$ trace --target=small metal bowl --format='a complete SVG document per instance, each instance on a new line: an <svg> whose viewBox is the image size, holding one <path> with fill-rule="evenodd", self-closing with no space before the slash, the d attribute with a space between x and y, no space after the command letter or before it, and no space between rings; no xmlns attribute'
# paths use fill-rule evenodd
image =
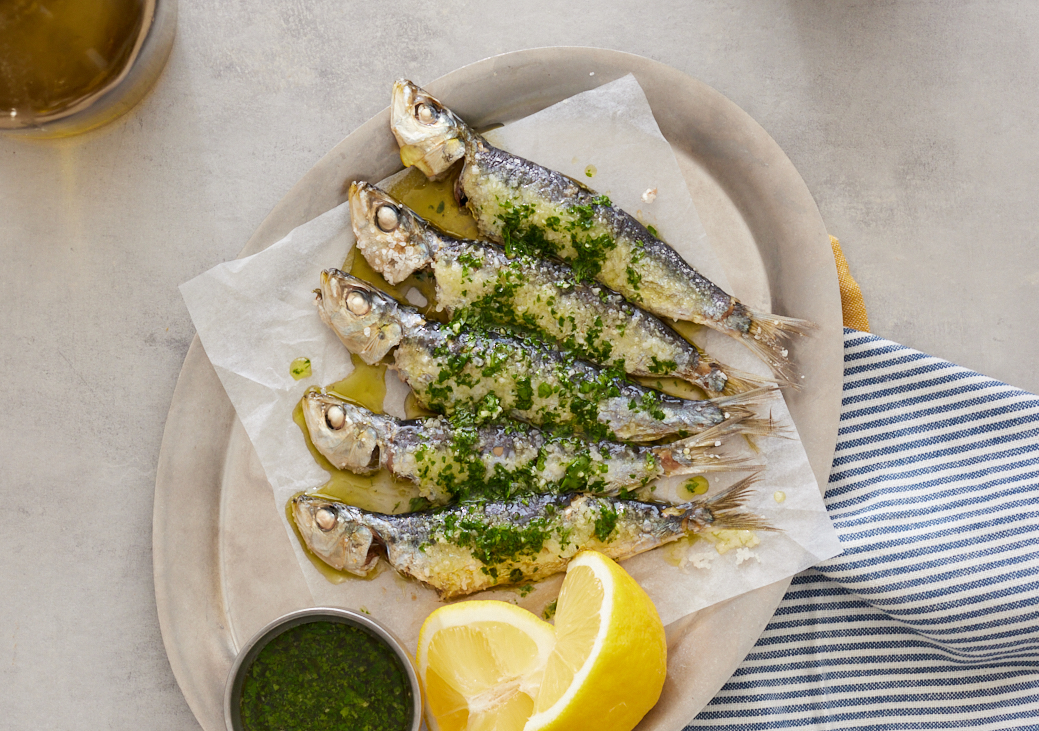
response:
<svg viewBox="0 0 1039 731"><path fill-rule="evenodd" d="M225 722L228 731L245 731L241 721L240 710L242 688L245 676L252 663L267 644L277 636L298 625L319 621L347 624L361 629L378 638L396 654L406 672L413 697L413 716L410 731L418 731L423 719L423 696L414 661L398 638L377 621L366 615L344 609L327 607L318 607L291 612L271 622L257 633L240 651L231 669L225 686L224 701Z"/></svg>

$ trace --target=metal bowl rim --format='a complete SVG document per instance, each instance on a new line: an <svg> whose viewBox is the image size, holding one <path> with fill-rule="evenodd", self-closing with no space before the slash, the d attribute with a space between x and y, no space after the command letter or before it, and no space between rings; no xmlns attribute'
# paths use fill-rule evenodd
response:
<svg viewBox="0 0 1039 731"><path fill-rule="evenodd" d="M252 662L266 644L284 631L311 621L331 620L341 623L356 626L372 632L390 648L398 658L405 669L412 692L413 706L413 716L410 731L418 731L423 720L423 695L414 660L401 641L384 625L369 615L338 607L312 607L289 612L270 622L261 629L241 647L230 670L225 684L224 699L224 709L225 723L228 731L244 731L241 725L234 723L232 712L233 692L239 678L250 666Z"/></svg>

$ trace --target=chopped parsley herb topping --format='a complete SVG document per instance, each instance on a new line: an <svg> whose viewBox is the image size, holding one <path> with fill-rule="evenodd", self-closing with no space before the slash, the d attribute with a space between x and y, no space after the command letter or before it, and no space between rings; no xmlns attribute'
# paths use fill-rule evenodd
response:
<svg viewBox="0 0 1039 731"><path fill-rule="evenodd" d="M522 254L544 257L558 256L572 267L578 281L591 281L599 274L609 252L617 248L617 241L596 217L597 209L610 207L612 203L607 196L595 196L589 203L572 205L560 210L557 215L546 216L542 225L535 221L538 211L535 205L527 203L517 204L510 201L499 201L499 211L496 218L506 252L511 258Z"/></svg>
<svg viewBox="0 0 1039 731"><path fill-rule="evenodd" d="M542 496L484 505L463 505L434 513L430 517L432 521L427 541L418 547L428 555L432 546L443 544L469 549L472 556L483 565L479 570L494 582L518 583L533 579L539 564L543 565L544 559L585 545L593 537L603 544L619 539L618 524L627 508L613 499L565 496Z"/></svg>
<svg viewBox="0 0 1039 731"><path fill-rule="evenodd" d="M409 512L416 512L426 510L432 507L432 503L425 497L416 497L409 500Z"/></svg>
<svg viewBox="0 0 1039 731"><path fill-rule="evenodd" d="M616 509L611 506L604 504L600 509L599 517L595 521L595 535L598 540L605 543L615 529L617 524L618 516Z"/></svg>
<svg viewBox="0 0 1039 731"><path fill-rule="evenodd" d="M497 570L492 566L527 557L533 557L540 553L545 542L552 532L546 517L535 518L523 525L509 523L495 524L477 515L458 516L454 514L446 517L440 534L452 544L470 549L474 557L489 567L487 571L493 578L497 578Z"/></svg>
<svg viewBox="0 0 1039 731"><path fill-rule="evenodd" d="M486 423L505 414L568 433L581 433L596 441L616 438L608 425L600 421L599 410L605 400L621 396L624 391L639 394L632 401L631 410L641 410L661 420L666 417L660 406L660 395L628 380L621 361L604 368L592 368L568 354L557 357L534 339L519 340L490 331L468 328L458 324L438 331L438 343L429 350L433 372L424 390L424 399L429 407L447 414L470 411L479 423Z"/></svg>
<svg viewBox="0 0 1039 731"><path fill-rule="evenodd" d="M448 420L450 429L443 432L444 438L428 440L415 449L413 475L421 487L435 488L452 502L477 502L507 500L532 494L592 493L607 494L642 486L660 475L659 459L649 449L640 455L639 448L591 444L578 438L529 430L520 425L477 427L474 414L459 411ZM611 459L620 460L626 470L609 476ZM424 499L413 499L412 505L423 509L430 506Z"/></svg>
<svg viewBox="0 0 1039 731"><path fill-rule="evenodd" d="M677 363L672 360L660 360L655 356L651 356L652 361L649 369L652 374L662 374L667 375L675 372L677 368Z"/></svg>

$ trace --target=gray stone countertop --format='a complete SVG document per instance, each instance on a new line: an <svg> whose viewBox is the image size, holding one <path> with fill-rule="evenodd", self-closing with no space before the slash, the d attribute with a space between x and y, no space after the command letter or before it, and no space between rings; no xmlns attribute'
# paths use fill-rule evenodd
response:
<svg viewBox="0 0 1039 731"><path fill-rule="evenodd" d="M168 66L151 95L131 114L95 132L53 143L0 138L0 486L0 726L15 729L198 729L166 660L156 615L151 556L151 516L157 456L174 385L194 331L176 285L235 255L274 204L335 142L387 105L391 80L403 74L421 83L489 55L536 46L583 45L623 50L656 59L704 81L740 105L772 135L798 168L862 287L874 332L1032 391L1039 390L1035 313L1039 308L1039 206L1039 5L1027 0L985 2L732 0L691 3L602 1L471 3L456 0L365 3L324 0L181 0L178 35Z"/></svg>

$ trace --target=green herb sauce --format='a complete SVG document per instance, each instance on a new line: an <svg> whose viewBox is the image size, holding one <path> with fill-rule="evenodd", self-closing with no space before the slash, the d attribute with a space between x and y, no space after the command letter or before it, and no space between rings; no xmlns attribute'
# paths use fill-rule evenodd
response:
<svg viewBox="0 0 1039 731"><path fill-rule="evenodd" d="M538 293L536 301L543 305L539 312L526 311L519 315L515 303L515 296L529 282L523 268L537 266L537 259L525 255L512 258L508 265L497 270L496 279L485 295L454 311L450 323L460 323L472 328L492 329L502 327L519 336L559 342L564 351L571 352L579 358L619 369L624 369L625 360L611 358L613 344L610 340L614 333L604 334L604 323L598 315L591 328L583 329L572 314L563 314L557 307L556 297L551 295L544 299ZM485 267L484 260L466 252L457 258L463 269L463 281L472 281L471 272ZM571 283L563 281L555 284L559 287L567 287ZM603 289L601 296L606 297Z"/></svg>
<svg viewBox="0 0 1039 731"><path fill-rule="evenodd" d="M546 517L536 518L523 525L494 525L475 516L449 516L445 521L441 535L449 542L461 547L469 548L476 559L487 565L483 570L494 578L498 578L494 565L538 556L545 542L554 533L554 528Z"/></svg>
<svg viewBox="0 0 1039 731"><path fill-rule="evenodd" d="M600 515L595 521L595 535L598 540L606 543L616 527L618 514L615 508L607 506L603 506L600 510Z"/></svg>
<svg viewBox="0 0 1039 731"><path fill-rule="evenodd" d="M360 628L338 622L316 621L296 626L275 637L263 648L250 667L243 683L240 709L243 726L247 731L283 729L382 731L406 731L412 723L413 700L405 669L393 651L379 639Z"/></svg>
<svg viewBox="0 0 1039 731"><path fill-rule="evenodd" d="M707 478L701 475L699 475L690 479L684 483L683 488L691 495L696 496L706 494L709 488L709 483Z"/></svg>

